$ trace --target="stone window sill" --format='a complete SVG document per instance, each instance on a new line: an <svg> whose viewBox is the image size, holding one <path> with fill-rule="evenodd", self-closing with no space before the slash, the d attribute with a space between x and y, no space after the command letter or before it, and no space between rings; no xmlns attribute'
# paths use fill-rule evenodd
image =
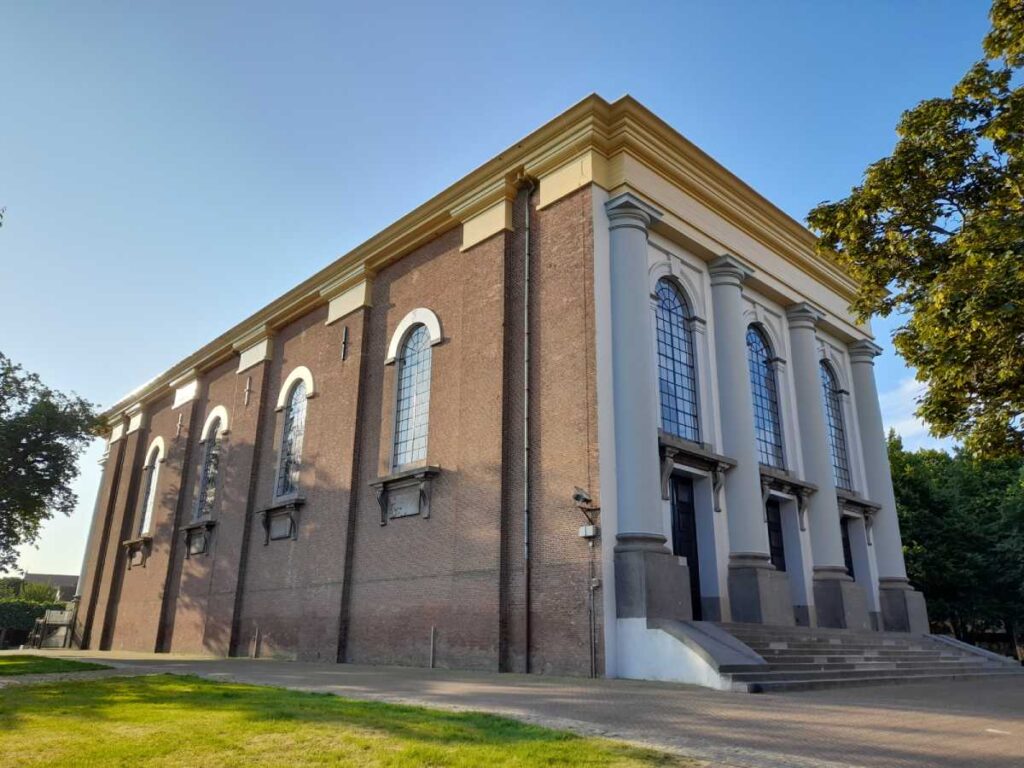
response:
<svg viewBox="0 0 1024 768"><path fill-rule="evenodd" d="M121 543L127 554L127 566L129 571L136 566L144 567L151 551L153 538L151 534L144 534L135 538L126 540Z"/></svg>
<svg viewBox="0 0 1024 768"><path fill-rule="evenodd" d="M389 520L417 515L425 519L429 518L433 481L442 472L440 467L432 465L425 465L401 470L379 478L369 484L374 488L381 513L380 522L382 526L387 525Z"/></svg>
<svg viewBox="0 0 1024 768"><path fill-rule="evenodd" d="M299 511L305 503L305 498L298 495L279 499L259 512L264 532L264 545L268 546L271 541L289 539L293 541L297 540L297 532Z"/></svg>
<svg viewBox="0 0 1024 768"><path fill-rule="evenodd" d="M182 529L185 535L185 558L189 560L193 555L208 554L213 529L216 525L216 521L207 518L193 521L183 526Z"/></svg>

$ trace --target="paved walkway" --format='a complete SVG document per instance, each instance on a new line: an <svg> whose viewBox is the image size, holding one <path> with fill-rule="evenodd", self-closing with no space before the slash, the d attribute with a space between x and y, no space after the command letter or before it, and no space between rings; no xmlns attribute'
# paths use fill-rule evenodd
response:
<svg viewBox="0 0 1024 768"><path fill-rule="evenodd" d="M1009 678L763 695L723 693L690 686L614 680L589 680L352 665L311 664L262 660L186 658L160 655L59 652L66 655L115 665L135 673L165 672L197 674L209 678L334 693L350 697L501 713L522 720L661 747L720 765L747 768L862 766L873 768L1020 768L1024 765L1024 679Z"/></svg>

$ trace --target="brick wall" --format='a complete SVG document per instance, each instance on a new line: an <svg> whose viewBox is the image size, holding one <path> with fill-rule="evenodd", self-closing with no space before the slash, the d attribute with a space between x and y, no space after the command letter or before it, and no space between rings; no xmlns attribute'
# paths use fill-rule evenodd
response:
<svg viewBox="0 0 1024 768"><path fill-rule="evenodd" d="M154 503L150 532L153 538L145 562L129 569L125 553L120 551L121 584L116 607L116 615L111 632L110 648L151 651L155 650L164 588L174 532L174 519L182 466L184 441L176 439L177 412L171 409L172 397L165 397L148 410L148 428L139 433L137 460L132 468L137 486L131 507L128 511L127 538L136 538L141 521L142 491L140 482L143 464L149 460L150 449L157 437L162 438L165 448L164 460L159 466L152 491Z"/></svg>
<svg viewBox="0 0 1024 768"><path fill-rule="evenodd" d="M591 641L590 606L590 560L593 556L595 576L600 574L600 551L578 537L578 529L586 521L571 500L575 486L588 489L598 507L600 503L598 484L593 289L592 226L590 189L583 189L541 210L531 207L530 322L531 365L530 390L530 488L531 540L529 641L530 671L560 674L587 674L590 666ZM523 555L523 470L522 465L523 375L522 362L524 219L523 192L516 205L508 268L509 296L505 420L506 506L504 559L506 644L503 667L513 671L526 671L525 569ZM600 593L596 593L594 638L597 668L603 669L600 626Z"/></svg>
<svg viewBox="0 0 1024 768"><path fill-rule="evenodd" d="M586 487L599 504L594 373L592 239L589 190L584 189L542 210L532 209L530 473L531 539L529 640L526 635L526 574L523 558L523 194L516 203L515 232L501 232L463 253L460 229L453 229L374 275L372 304L326 326L327 308L321 305L275 331L271 359L239 374L236 356L201 375L198 400L174 410L168 400L149 406L150 428L120 441L124 471L116 478L115 461L108 461L96 514L108 514L93 536L86 588L96 583L95 617L120 617L118 622L95 620L113 647L329 660L426 665L434 632L438 667L524 670L528 648L533 672L587 674L601 618L590 614L590 569L600 573L599 554L576 535L584 519L570 499L575 486ZM387 347L401 319L418 306L430 309L440 318L444 340L433 347L427 463L442 467L431 494L430 515L393 519L383 526L372 482L391 471L396 365L385 365ZM316 394L306 402L296 539L266 541L261 512L272 504L284 414L275 407L288 373L301 364L312 372ZM181 526L192 519L203 453L199 433L211 410L222 405L229 413L229 434L224 437L211 547L207 553L186 557ZM168 446L168 458L160 472L152 554L146 568L128 570L116 556L127 514L134 514L134 491L146 447L158 433ZM342 360L342 340L348 330L347 358Z"/></svg>
<svg viewBox="0 0 1024 768"><path fill-rule="evenodd" d="M258 629L260 655L334 661L337 656L349 498L351 484L356 403L361 356L359 351L362 329L361 312L326 326L327 310L323 306L280 330L275 338L268 386L261 413L265 422L256 481L256 513L250 523L250 545L245 565L238 638L238 652L249 653ZM298 513L297 539L267 541L258 512L272 503L284 414L275 410L279 392L290 371L302 364L312 372L315 395L307 401L299 486L304 503ZM346 326L349 330L349 356L342 361L342 342Z"/></svg>
<svg viewBox="0 0 1024 768"><path fill-rule="evenodd" d="M431 627L436 627L436 661L439 666L497 669L501 497L500 493L503 283L505 236L500 234L466 252L460 252L461 234L456 229L383 271L375 281L365 367L365 398L359 450L368 459L362 463L353 555L347 661L425 665L429 658ZM417 307L427 307L441 319L443 342L432 347L430 419L426 462L443 468L433 487L429 520L418 516L395 519L381 527L379 507L369 483L391 471L396 365L384 366L388 344L400 320Z"/></svg>

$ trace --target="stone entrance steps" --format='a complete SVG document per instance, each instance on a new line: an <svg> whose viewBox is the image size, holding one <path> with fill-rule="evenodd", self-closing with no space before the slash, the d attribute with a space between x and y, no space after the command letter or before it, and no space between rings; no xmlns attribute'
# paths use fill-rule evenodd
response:
<svg viewBox="0 0 1024 768"><path fill-rule="evenodd" d="M952 646L930 636L913 636L908 634L742 624L718 624L721 628L743 643L763 658L767 664L738 664L721 666L718 671L737 690L752 692L772 692L969 678L1024 675L1024 669L1010 660L1004 662L969 646Z"/></svg>

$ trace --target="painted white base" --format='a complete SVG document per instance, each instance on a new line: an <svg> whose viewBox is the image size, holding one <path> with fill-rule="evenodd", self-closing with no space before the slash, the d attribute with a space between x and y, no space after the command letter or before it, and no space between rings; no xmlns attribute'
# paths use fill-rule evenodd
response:
<svg viewBox="0 0 1024 768"><path fill-rule="evenodd" d="M710 664L686 645L663 630L648 628L646 619L640 618L616 619L617 651L617 677L631 679L689 683L720 690L729 690L731 686Z"/></svg>

